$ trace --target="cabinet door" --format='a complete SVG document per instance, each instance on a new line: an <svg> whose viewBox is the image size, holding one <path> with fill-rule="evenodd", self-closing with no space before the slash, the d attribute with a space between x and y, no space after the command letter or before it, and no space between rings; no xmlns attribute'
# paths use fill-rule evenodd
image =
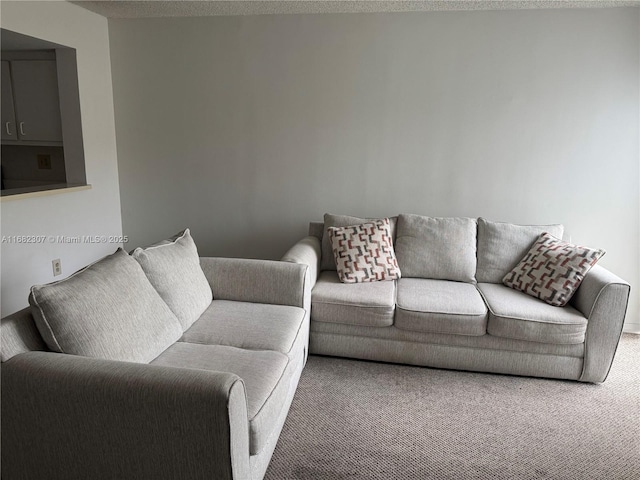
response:
<svg viewBox="0 0 640 480"><path fill-rule="evenodd" d="M17 140L17 135L13 95L9 62L5 61L1 61L1 111L2 131L1 140Z"/></svg>
<svg viewBox="0 0 640 480"><path fill-rule="evenodd" d="M18 135L21 140L32 141L62 142L62 135L56 62L52 60L16 60L11 62L11 69L14 93L16 115L18 124Z"/></svg>

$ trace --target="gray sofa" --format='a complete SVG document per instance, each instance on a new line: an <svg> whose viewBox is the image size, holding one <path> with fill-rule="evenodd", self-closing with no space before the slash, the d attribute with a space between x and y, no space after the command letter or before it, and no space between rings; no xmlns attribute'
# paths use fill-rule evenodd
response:
<svg viewBox="0 0 640 480"><path fill-rule="evenodd" d="M261 479L266 471L295 392L307 356L310 288L307 266L271 261L198 257L194 247L190 247L191 265L175 265L176 258L160 258L175 238L154 250L138 251L131 256L121 250L57 284L33 288L30 300L32 307L2 319L2 479L28 479ZM175 291L176 282L192 291L201 289L198 295Z"/></svg>
<svg viewBox="0 0 640 480"><path fill-rule="evenodd" d="M586 382L603 382L607 377L621 334L631 286L598 264L590 270L568 305L559 308L501 284L502 279L523 257L540 234L545 231L560 238L564 234L562 225L525 226L464 218L436 218L408 215L390 218L395 251L402 276L399 280L367 283L344 284L339 281L327 232L328 227L354 225L364 222L363 218L326 214L323 222L311 222L308 236L291 248L283 257L284 261L309 265L312 279L310 353L443 368L575 380Z"/></svg>

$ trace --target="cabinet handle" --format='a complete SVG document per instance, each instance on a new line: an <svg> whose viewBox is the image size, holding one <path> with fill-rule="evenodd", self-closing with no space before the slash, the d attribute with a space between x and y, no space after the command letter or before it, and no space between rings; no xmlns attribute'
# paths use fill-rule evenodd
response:
<svg viewBox="0 0 640 480"><path fill-rule="evenodd" d="M20 122L19 125L20 130L20 134L23 136L27 136L26 135L24 131L24 122Z"/></svg>
<svg viewBox="0 0 640 480"><path fill-rule="evenodd" d="M10 130L10 122L6 122L5 125L5 127L7 135L11 136L12 134Z"/></svg>

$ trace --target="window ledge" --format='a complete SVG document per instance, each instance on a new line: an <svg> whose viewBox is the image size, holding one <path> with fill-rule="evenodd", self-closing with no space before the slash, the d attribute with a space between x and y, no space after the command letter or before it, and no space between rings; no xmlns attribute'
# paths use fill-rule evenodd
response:
<svg viewBox="0 0 640 480"><path fill-rule="evenodd" d="M92 188L91 184L81 185L61 184L59 185L48 185L40 190L32 187L3 190L2 192L1 201L3 202L28 198L32 198L79 191L88 190Z"/></svg>

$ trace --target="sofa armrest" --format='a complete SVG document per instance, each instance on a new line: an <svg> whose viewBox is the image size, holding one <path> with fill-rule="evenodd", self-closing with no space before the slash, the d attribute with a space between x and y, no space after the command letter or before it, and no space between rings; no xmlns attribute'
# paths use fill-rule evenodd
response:
<svg viewBox="0 0 640 480"><path fill-rule="evenodd" d="M16 355L32 351L49 351L37 328L31 312L31 308L27 307L0 320L0 336L1 340L0 359L3 363Z"/></svg>
<svg viewBox="0 0 640 480"><path fill-rule="evenodd" d="M587 382L603 382L608 375L622 332L630 291L629 284L601 266L596 265L588 273L571 300L572 305L587 317L588 321L585 342L585 348L583 370L580 380Z"/></svg>
<svg viewBox="0 0 640 480"><path fill-rule="evenodd" d="M307 265L309 269L311 283L310 287L313 288L317 280L320 271L321 253L321 243L320 239L314 236L307 236L298 242L287 251L281 260L287 262Z"/></svg>
<svg viewBox="0 0 640 480"><path fill-rule="evenodd" d="M204 257L200 259L202 268L211 286L214 299L282 305L289 305L301 307L306 309L310 302L308 266L269 260L261 260L230 258Z"/></svg>
<svg viewBox="0 0 640 480"><path fill-rule="evenodd" d="M244 383L234 374L120 362L47 352L31 352L18 355L2 364L2 453L2 476L4 480L31 478L106 479L123 478L250 479L248 422Z"/></svg>

